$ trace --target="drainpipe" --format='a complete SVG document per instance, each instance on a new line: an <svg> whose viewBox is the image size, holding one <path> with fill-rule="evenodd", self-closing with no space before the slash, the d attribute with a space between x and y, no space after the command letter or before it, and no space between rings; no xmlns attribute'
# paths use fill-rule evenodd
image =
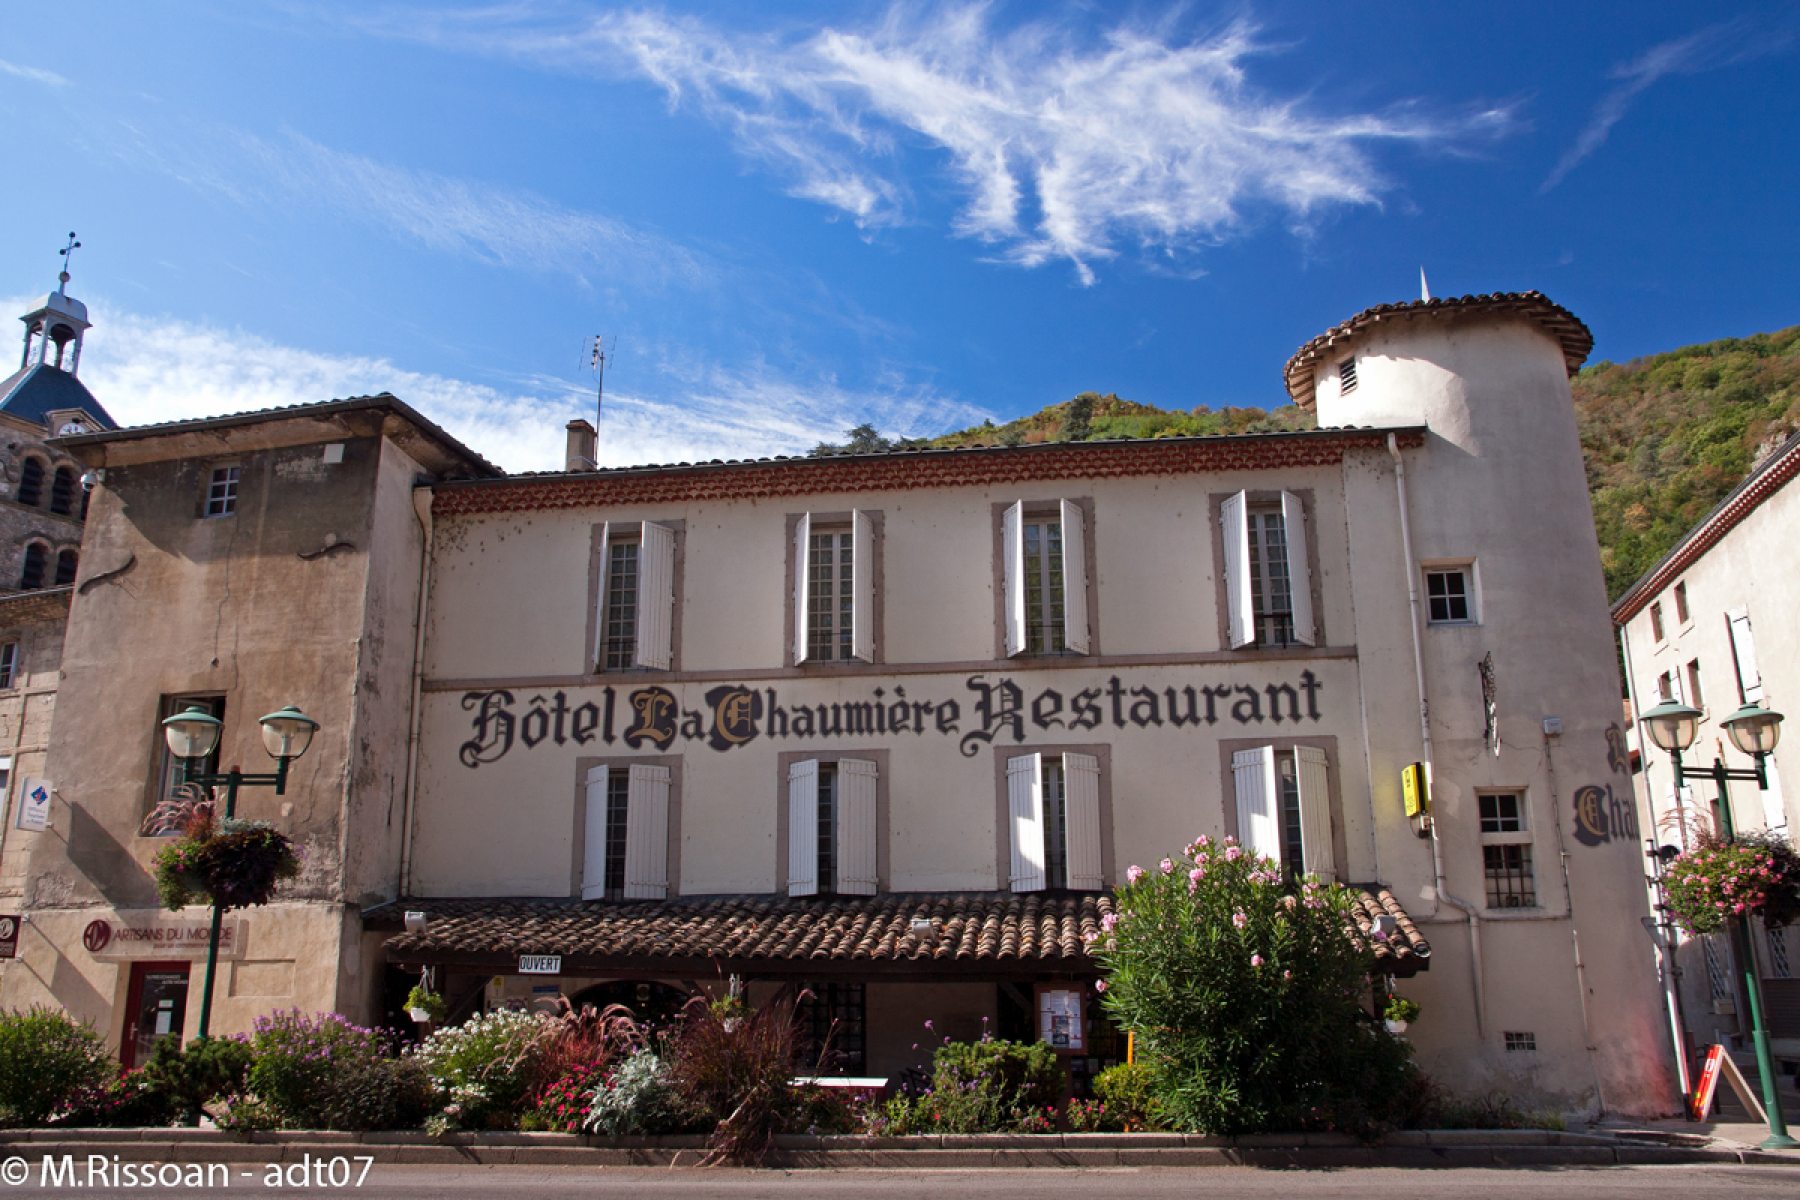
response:
<svg viewBox="0 0 1800 1200"><path fill-rule="evenodd" d="M1434 757L1420 633L1421 613L1418 570L1411 537L1404 462L1394 433L1388 433L1387 449L1394 466L1397 498L1409 599L1411 641L1418 699L1422 753L1428 788L1433 776ZM1475 906L1451 893L1447 888L1436 816L1428 814L1434 883L1434 897L1431 915L1435 915L1441 903L1447 903L1463 913L1469 931L1474 1007L1478 1036L1485 1036L1485 1001L1479 915Z"/></svg>
<svg viewBox="0 0 1800 1200"><path fill-rule="evenodd" d="M399 896L411 895L411 878L422 710L421 702L427 613L433 552L432 488L415 486L412 496L414 510L422 531L422 550L419 576L413 670L410 697L409 733L403 807L403 836L399 877Z"/></svg>

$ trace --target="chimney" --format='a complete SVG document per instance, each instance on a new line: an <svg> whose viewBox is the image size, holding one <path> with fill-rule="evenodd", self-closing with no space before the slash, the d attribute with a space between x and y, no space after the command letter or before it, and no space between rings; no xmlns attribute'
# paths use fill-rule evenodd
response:
<svg viewBox="0 0 1800 1200"><path fill-rule="evenodd" d="M597 437L595 427L583 418L568 421L565 470L569 472L597 470Z"/></svg>

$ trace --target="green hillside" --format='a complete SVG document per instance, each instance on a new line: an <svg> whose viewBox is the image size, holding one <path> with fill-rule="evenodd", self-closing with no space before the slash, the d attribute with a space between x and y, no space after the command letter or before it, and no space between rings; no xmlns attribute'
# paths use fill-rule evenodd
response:
<svg viewBox="0 0 1800 1200"><path fill-rule="evenodd" d="M1760 451L1800 427L1800 325L1779 332L1692 346L1624 363L1597 362L1571 381L1610 597L1616 598L1746 475ZM1001 425L990 423L928 439L888 439L866 424L848 432L847 444L821 444L814 455L899 448L935 448L1278 431L1314 428L1312 415L1289 402L1272 409L1238 407L1167 410L1109 395L1086 393Z"/></svg>

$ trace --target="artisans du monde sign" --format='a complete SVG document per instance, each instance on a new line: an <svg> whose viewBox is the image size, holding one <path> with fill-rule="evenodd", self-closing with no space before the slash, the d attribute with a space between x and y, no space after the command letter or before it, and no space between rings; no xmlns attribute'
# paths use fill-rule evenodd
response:
<svg viewBox="0 0 1800 1200"><path fill-rule="evenodd" d="M909 693L905 685L874 686L861 698L820 703L784 701L779 688L727 684L705 691L702 706L688 707L670 690L659 685L626 690L604 685L593 698L573 701L565 691L521 693L505 689L467 691L460 704L471 716L471 737L458 749L461 762L471 769L499 760L517 748L601 745L667 749L678 741L728 751L761 738L809 742L842 738L896 737L955 738L966 757L995 742L1021 743L1051 731L1239 726L1251 729L1319 722L1321 683L1309 669L1290 682L1129 686L1117 676L1081 690L1024 687L1007 676L967 676L962 695Z"/></svg>

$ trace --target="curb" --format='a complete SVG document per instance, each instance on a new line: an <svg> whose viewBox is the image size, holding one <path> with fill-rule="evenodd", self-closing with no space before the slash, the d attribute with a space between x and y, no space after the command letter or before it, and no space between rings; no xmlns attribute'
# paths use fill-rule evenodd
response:
<svg viewBox="0 0 1800 1200"><path fill-rule="evenodd" d="M1800 1164L1800 1156L1715 1145L1656 1145L1596 1135L1535 1131L1404 1131L1376 1144L1363 1144L1343 1135L1267 1135L1230 1139L1174 1134L956 1135L898 1138L781 1136L766 1167L797 1170L979 1168L1253 1167L1263 1169L1430 1168L1732 1164ZM654 1137L610 1140L567 1134L459 1134L435 1139L421 1133L288 1132L241 1135L202 1129L100 1129L79 1131L33 1130L0 1132L0 1151L34 1159L97 1155L129 1162L288 1164L369 1154L380 1164L446 1164L584 1167L695 1167L705 1158L705 1139L698 1137Z"/></svg>

